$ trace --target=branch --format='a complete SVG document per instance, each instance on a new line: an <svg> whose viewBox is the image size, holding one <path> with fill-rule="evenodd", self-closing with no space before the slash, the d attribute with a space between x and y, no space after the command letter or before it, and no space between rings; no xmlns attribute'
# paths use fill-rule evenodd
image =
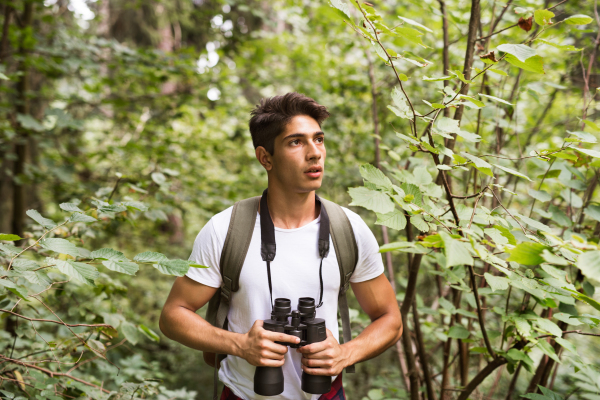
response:
<svg viewBox="0 0 600 400"><path fill-rule="evenodd" d="M109 393L111 392L99 386L92 383L76 377L71 375L67 373L59 373L49 370L45 368L39 367L33 364L27 363L14 359L12 359L1 354L0 353L0 357L8 362L9 362L29 368L35 369L44 373L52 377L65 377L69 378L86 385L100 390L105 393Z"/></svg>
<svg viewBox="0 0 600 400"><path fill-rule="evenodd" d="M46 319L39 319L27 317L11 311L3 309L0 309L0 312L11 314L18 317L29 321L42 322L48 322L66 326L71 327L78 327L82 326L89 327L105 327L115 329L111 325L105 324L68 324L61 321L52 320Z"/></svg>
<svg viewBox="0 0 600 400"><path fill-rule="evenodd" d="M564 335L573 333L587 336L591 336L600 337L600 334L598 334L583 332L580 330L572 330L568 331L563 331L562 334ZM536 339L551 337L553 338L557 336L555 335L547 334L545 335L537 336Z"/></svg>

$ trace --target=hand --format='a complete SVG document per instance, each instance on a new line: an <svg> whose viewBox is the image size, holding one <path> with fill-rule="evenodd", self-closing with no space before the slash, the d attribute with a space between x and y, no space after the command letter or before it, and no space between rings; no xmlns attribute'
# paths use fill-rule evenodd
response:
<svg viewBox="0 0 600 400"><path fill-rule="evenodd" d="M275 341L293 343L297 343L301 340L298 337L270 331L263 329L263 320L257 320L249 331L243 337L241 348L241 356L252 365L256 366L279 367L284 364L284 355L288 352L288 347L275 343Z"/></svg>
<svg viewBox="0 0 600 400"><path fill-rule="evenodd" d="M295 350L303 355L301 362L303 371L309 374L314 375L334 376L340 374L347 365L348 357L343 348L334 337L329 329L327 329L327 339L323 341L304 346Z"/></svg>

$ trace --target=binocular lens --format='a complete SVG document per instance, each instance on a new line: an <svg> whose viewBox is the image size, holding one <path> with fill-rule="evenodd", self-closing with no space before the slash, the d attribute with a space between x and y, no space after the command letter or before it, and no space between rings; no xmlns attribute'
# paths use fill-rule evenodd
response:
<svg viewBox="0 0 600 400"><path fill-rule="evenodd" d="M273 311L277 313L281 313L288 314L291 312L291 302L289 299L283 298L276 298L274 304Z"/></svg>

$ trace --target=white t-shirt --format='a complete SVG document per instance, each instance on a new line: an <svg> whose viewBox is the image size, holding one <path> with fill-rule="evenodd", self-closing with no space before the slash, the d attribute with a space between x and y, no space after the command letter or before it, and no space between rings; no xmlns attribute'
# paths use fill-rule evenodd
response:
<svg viewBox="0 0 600 400"><path fill-rule="evenodd" d="M320 258L318 248L320 217L297 229L283 229L275 227L276 255L271 265L271 273L274 298L290 298L293 311L300 297L312 297L318 302L320 285L319 280ZM260 256L261 239L260 218L257 214L256 224L239 280L239 290L233 293L228 314L229 330L238 333L247 333L256 320L269 319L271 311L266 264ZM196 237L190 259L209 268L190 268L187 277L208 286L218 288L222 281L219 267L221 254L231 217L233 206L211 218ZM343 208L351 223L357 242L359 260L350 281L356 283L376 278L383 273L384 268L378 244L373 234L358 214ZM327 327L339 342L337 311L337 300L340 284L340 274L334 247L330 238L330 252L324 260L322 269L324 286L323 305L317 309L317 318L325 318ZM219 378L241 399L266 399L254 393L253 386L255 367L242 358L229 355L221 364ZM316 400L320 396L307 394L301 390L301 354L290 348L286 354L283 369L285 384L284 392L268 399L289 400Z"/></svg>

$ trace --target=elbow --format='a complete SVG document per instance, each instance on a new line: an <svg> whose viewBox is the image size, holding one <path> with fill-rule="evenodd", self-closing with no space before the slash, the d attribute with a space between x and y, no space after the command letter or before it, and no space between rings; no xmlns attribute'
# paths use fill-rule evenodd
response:
<svg viewBox="0 0 600 400"><path fill-rule="evenodd" d="M165 310L163 307L159 320L159 328L160 330L167 338L172 339L168 328L169 324L167 320L168 318L166 314Z"/></svg>
<svg viewBox="0 0 600 400"><path fill-rule="evenodd" d="M396 331L396 335L394 339L394 343L400 340L401 337L403 332L403 321L400 312L398 312L398 315L396 319L396 326L395 324Z"/></svg>

